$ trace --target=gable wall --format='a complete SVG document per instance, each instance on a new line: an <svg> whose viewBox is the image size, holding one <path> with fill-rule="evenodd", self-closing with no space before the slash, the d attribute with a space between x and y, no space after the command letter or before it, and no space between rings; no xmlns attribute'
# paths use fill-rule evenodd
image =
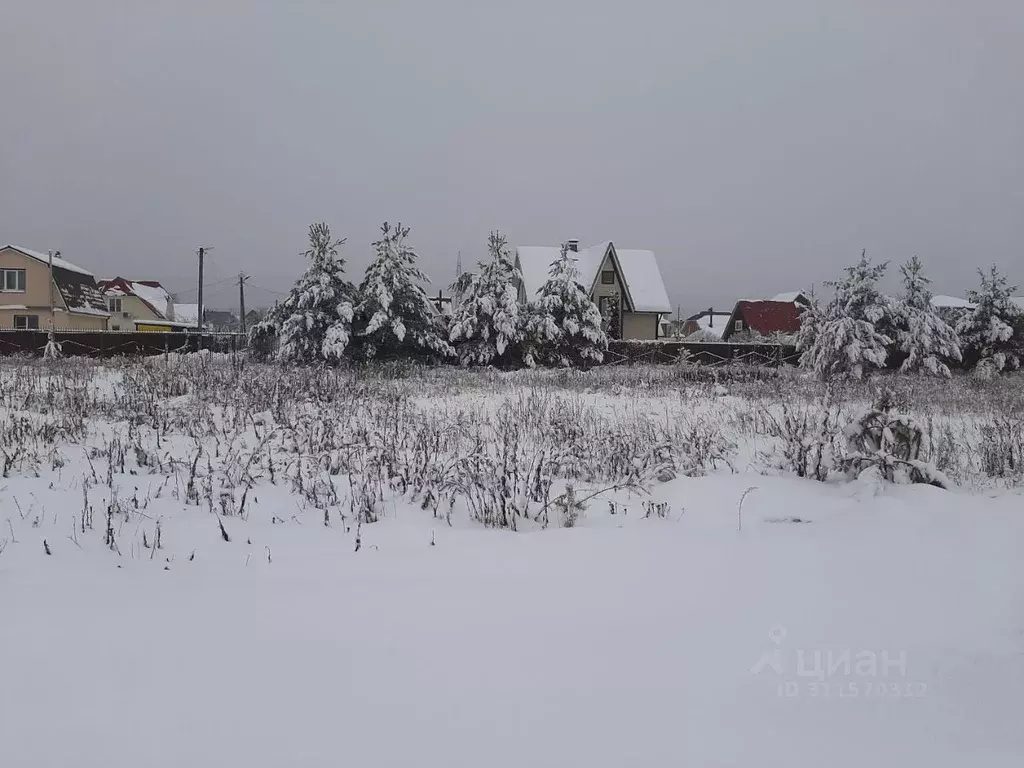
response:
<svg viewBox="0 0 1024 768"><path fill-rule="evenodd" d="M609 252L606 256L596 277L597 281L593 291L592 298L598 304L598 299L603 296L611 296L617 294L624 298L624 292L622 288L618 271L614 267L614 263ZM601 281L601 273L606 270L615 270L615 279L613 284L603 284Z"/></svg>
<svg viewBox="0 0 1024 768"><path fill-rule="evenodd" d="M26 273L26 292L19 293L0 292L0 306L14 304L43 309L49 319L50 286L51 282L48 266L13 249L5 248L0 250L0 268L24 269ZM63 308L65 306L59 291L54 288L55 306ZM36 311L29 314L38 314Z"/></svg>

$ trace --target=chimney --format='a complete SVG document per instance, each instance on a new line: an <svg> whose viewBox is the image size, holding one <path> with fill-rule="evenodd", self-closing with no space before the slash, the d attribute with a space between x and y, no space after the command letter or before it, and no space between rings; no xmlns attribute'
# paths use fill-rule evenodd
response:
<svg viewBox="0 0 1024 768"><path fill-rule="evenodd" d="M578 252L579 239L569 239L567 242L568 250L575 253Z"/></svg>
<svg viewBox="0 0 1024 768"><path fill-rule="evenodd" d="M709 328L713 328L714 326L714 319L713 321L714 315L714 311L712 306L708 311L709 315Z"/></svg>

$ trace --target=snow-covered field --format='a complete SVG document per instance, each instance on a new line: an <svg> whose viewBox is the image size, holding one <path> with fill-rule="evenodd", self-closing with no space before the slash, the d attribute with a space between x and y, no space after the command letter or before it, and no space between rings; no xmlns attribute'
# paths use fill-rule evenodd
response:
<svg viewBox="0 0 1024 768"><path fill-rule="evenodd" d="M393 376L287 371L195 356L97 365L83 361L0 363L0 765L6 766L261 766L408 765L471 766L1021 765L1024 746L1019 723L1024 686L1024 487L1019 451L1022 381L1007 377L993 382L892 380L893 398L927 427L924 457L958 484L952 490L847 479L834 470L825 483L795 476L773 424L802 409L819 415L830 403L841 422L872 398L870 386L832 394L830 401L792 372L709 376L686 369L608 369L587 373L392 372ZM577 504L564 502L567 480Z"/></svg>

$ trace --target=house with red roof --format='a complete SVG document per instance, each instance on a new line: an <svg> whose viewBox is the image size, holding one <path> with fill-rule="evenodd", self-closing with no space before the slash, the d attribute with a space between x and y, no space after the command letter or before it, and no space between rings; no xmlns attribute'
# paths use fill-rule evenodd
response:
<svg viewBox="0 0 1024 768"><path fill-rule="evenodd" d="M742 300L737 302L723 331L722 341L730 341L767 339L792 342L800 329L801 313L807 308L803 303L795 301L753 300Z"/></svg>

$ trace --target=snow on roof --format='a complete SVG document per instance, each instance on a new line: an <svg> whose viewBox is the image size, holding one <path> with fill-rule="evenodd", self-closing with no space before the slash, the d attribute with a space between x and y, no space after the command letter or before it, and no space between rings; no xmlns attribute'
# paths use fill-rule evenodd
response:
<svg viewBox="0 0 1024 768"><path fill-rule="evenodd" d="M135 295L155 309L160 314L167 318L171 304L171 298L169 293L158 283L149 284L137 281L129 282Z"/></svg>
<svg viewBox="0 0 1024 768"><path fill-rule="evenodd" d="M614 248L622 276L625 291L637 312L659 312L670 313L672 310L654 253L648 250L618 250L609 240L573 253L583 283L589 290L596 283L609 248ZM527 297L535 296L548 278L551 264L560 257L560 247L546 246L517 246L516 253Z"/></svg>
<svg viewBox="0 0 1024 768"><path fill-rule="evenodd" d="M776 294L775 296L770 299L771 301L784 302L795 302L804 295L802 291L797 291L793 292L788 292Z"/></svg>
<svg viewBox="0 0 1024 768"><path fill-rule="evenodd" d="M170 315L171 295L157 281L134 281L119 277L99 281L99 285L104 294L108 296L126 296L133 295L137 297L159 315L165 318Z"/></svg>
<svg viewBox="0 0 1024 768"><path fill-rule="evenodd" d="M934 295L931 300L932 305L937 308L954 308L972 309L976 306L967 300L962 298L944 295Z"/></svg>
<svg viewBox="0 0 1024 768"><path fill-rule="evenodd" d="M522 274L525 292L528 298L535 297L548 278L551 264L560 257L560 248L548 246L519 246L516 250L516 254ZM581 282L588 288L592 285L603 260L607 243L589 248L582 248L576 253L570 252L570 256L576 260L576 266L580 273Z"/></svg>
<svg viewBox="0 0 1024 768"><path fill-rule="evenodd" d="M628 292L633 302L635 311L642 312L671 312L672 308L665 287L655 255L651 250L623 250L615 249Z"/></svg>
<svg viewBox="0 0 1024 768"><path fill-rule="evenodd" d="M42 262L48 265L50 260L49 255L11 244L7 244L0 249L11 249L19 252L29 257ZM53 257L53 266L59 268L85 275L92 275L92 273L59 257Z"/></svg>
<svg viewBox="0 0 1024 768"><path fill-rule="evenodd" d="M716 312L712 314L704 313L692 320L697 324L699 331L705 331L709 334L712 334L719 338L727 325L731 313L722 313Z"/></svg>
<svg viewBox="0 0 1024 768"><path fill-rule="evenodd" d="M108 317L111 315L108 311L89 306L82 305L80 306L69 307L68 312L74 314L101 317ZM58 313L59 312L64 310L57 309Z"/></svg>

